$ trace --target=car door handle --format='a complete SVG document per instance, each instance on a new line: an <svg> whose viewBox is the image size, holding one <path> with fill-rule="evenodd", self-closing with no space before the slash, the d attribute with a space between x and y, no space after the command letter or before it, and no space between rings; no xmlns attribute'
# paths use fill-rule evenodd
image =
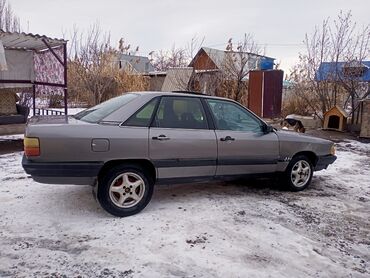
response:
<svg viewBox="0 0 370 278"><path fill-rule="evenodd" d="M162 135L152 137L153 140L158 140L162 141L165 140L169 140L170 138L165 135L161 134Z"/></svg>
<svg viewBox="0 0 370 278"><path fill-rule="evenodd" d="M231 136L227 136L223 138L220 138L220 141L235 141L235 138L229 137Z"/></svg>

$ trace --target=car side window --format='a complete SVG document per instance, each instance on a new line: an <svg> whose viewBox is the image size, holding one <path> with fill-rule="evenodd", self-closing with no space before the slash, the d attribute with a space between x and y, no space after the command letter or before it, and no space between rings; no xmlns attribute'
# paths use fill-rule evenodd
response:
<svg viewBox="0 0 370 278"><path fill-rule="evenodd" d="M155 119L155 127L170 128L197 129L208 129L208 125L204 110L201 102L199 98L189 97L162 97Z"/></svg>
<svg viewBox="0 0 370 278"><path fill-rule="evenodd" d="M220 130L245 131L257 132L261 131L261 122L255 117L250 113L238 105L234 103L226 101L210 99L207 99L207 103L208 103L213 114L215 120L216 128Z"/></svg>
<svg viewBox="0 0 370 278"><path fill-rule="evenodd" d="M158 102L158 98L154 98L146 104L128 119L124 124L126 126L149 127L151 119L157 103Z"/></svg>

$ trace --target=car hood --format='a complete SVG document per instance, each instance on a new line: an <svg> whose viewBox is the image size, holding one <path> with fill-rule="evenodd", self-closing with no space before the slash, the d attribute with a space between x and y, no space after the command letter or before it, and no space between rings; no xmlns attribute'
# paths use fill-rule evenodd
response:
<svg viewBox="0 0 370 278"><path fill-rule="evenodd" d="M275 131L280 141L287 141L304 142L308 143L327 144L333 144L333 142L329 140L324 139L315 137L309 135L305 135L301 133L298 133L293 131L277 130L278 131Z"/></svg>

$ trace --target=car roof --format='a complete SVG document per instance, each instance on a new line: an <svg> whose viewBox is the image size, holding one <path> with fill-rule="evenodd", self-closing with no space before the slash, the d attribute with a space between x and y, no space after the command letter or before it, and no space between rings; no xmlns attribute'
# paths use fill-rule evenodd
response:
<svg viewBox="0 0 370 278"><path fill-rule="evenodd" d="M172 92L152 91L139 91L135 92L129 92L132 93L139 94L141 95L150 94L154 96L185 96L190 97L188 96L206 98L218 99L232 101L234 100L226 98L223 97L213 96L195 92L186 92L188 91L180 92L176 92L178 91Z"/></svg>

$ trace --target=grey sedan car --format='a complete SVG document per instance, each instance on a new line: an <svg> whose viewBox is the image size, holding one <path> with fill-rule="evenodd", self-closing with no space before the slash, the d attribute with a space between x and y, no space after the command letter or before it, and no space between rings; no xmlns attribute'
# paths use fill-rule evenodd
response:
<svg viewBox="0 0 370 278"><path fill-rule="evenodd" d="M24 142L25 154L22 163L25 170L37 182L58 184L95 184L97 199L103 208L110 213L117 216L128 216L139 212L148 204L152 196L154 184L164 183L168 184L238 178L246 175L274 173L279 175L284 183L290 190L301 191L311 183L313 172L324 169L336 159L333 142L286 131L277 131L239 103L223 98L190 93L136 92L125 94L83 111L73 116L49 116L33 117L27 125Z"/></svg>

